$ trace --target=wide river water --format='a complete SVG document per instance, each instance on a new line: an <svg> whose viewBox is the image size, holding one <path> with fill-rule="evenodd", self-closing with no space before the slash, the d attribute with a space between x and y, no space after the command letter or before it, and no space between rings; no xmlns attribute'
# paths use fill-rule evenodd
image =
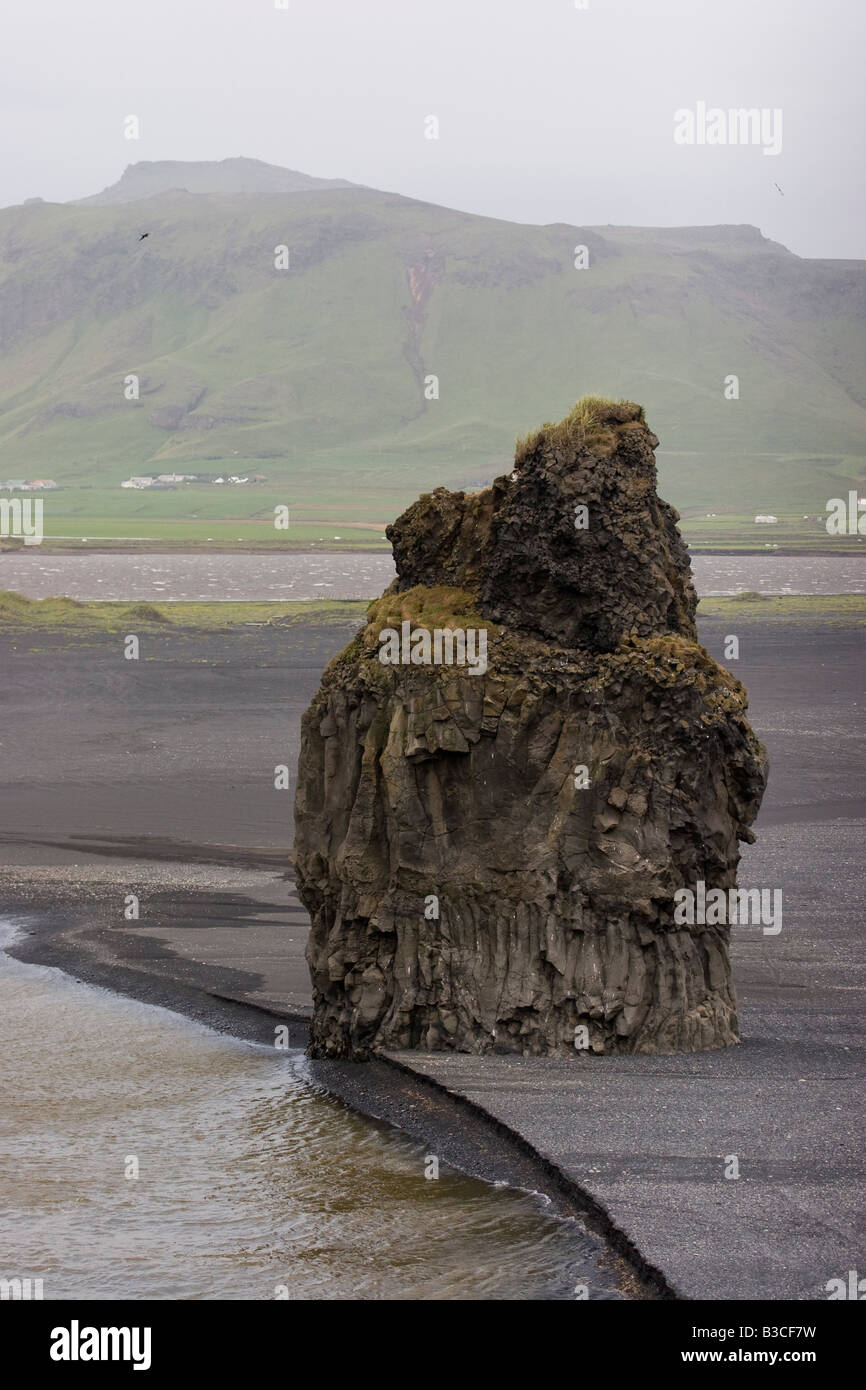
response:
<svg viewBox="0 0 866 1390"><path fill-rule="evenodd" d="M601 1246L574 1221L552 1217L539 1197L488 1184L442 1169L438 1180L425 1179L425 1151L395 1131L358 1117L309 1083L303 1056L236 1040L173 1013L77 982L55 968L19 963L1 948L14 938L15 926L0 922L0 1174L0 1278L42 1279L44 1299L85 1299L571 1299L579 1282L587 1282L591 1299L618 1297L611 1275L596 1265Z"/></svg>
<svg viewBox="0 0 866 1390"><path fill-rule="evenodd" d="M34 598L67 596L78 600L197 601L368 599L378 596L396 575L389 553L255 554L233 553L153 554L43 554L36 547L0 554L0 590L13 590ZM862 556L746 555L694 555L692 565L695 585L699 596L728 595L745 589L774 595L866 593L866 565Z"/></svg>

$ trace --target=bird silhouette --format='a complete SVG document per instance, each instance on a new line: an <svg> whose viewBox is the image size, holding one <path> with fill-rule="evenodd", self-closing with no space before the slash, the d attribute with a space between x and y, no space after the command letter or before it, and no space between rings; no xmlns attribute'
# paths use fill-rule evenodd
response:
<svg viewBox="0 0 866 1390"><path fill-rule="evenodd" d="M782 196L785 196L783 190L782 191L778 184L774 182L774 185Z"/></svg>
<svg viewBox="0 0 866 1390"><path fill-rule="evenodd" d="M141 234L139 238L137 239L140 241L144 239L149 236L149 232L144 232L146 233Z"/></svg>

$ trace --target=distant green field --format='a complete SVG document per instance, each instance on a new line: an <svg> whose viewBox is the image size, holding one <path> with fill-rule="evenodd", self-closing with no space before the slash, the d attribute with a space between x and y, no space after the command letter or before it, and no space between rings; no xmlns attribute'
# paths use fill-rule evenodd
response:
<svg viewBox="0 0 866 1390"><path fill-rule="evenodd" d="M800 551L819 551L830 554L866 553L866 537L829 535L826 528L826 515L808 515L777 512L778 524L755 523L754 515L741 514L719 515L709 517L687 515L681 518L680 529L692 550L749 550L775 548L788 553Z"/></svg>
<svg viewBox="0 0 866 1390"><path fill-rule="evenodd" d="M305 496L303 504L294 504L290 488L283 492L257 487L221 487L189 484L172 491L144 491L76 486L43 493L44 533L47 541L147 540L171 545L246 544L253 548L304 549L312 545L329 549L388 549L383 529L390 518L384 514L381 524L371 525L359 519L363 509L350 498L344 503L332 492L315 492ZM275 507L289 506L289 529L275 527ZM382 506L396 505L402 510L411 498L402 503L383 496Z"/></svg>
<svg viewBox="0 0 866 1390"><path fill-rule="evenodd" d="M301 504L288 503L290 524L287 530L274 527L275 506L281 505L279 492L255 488L224 490L197 485L156 493L109 489L73 488L43 494L45 544L66 548L103 542L190 548L218 545L223 548L294 550L390 550L384 527L411 503L417 494L407 489L400 493L379 491L372 504L359 497L343 497L338 490L306 494ZM829 536L823 514L779 511L777 525L755 524L754 513L682 514L679 528L693 550L757 550L776 547L786 552L819 551L834 555L866 551L866 538L855 536ZM359 517L370 504L379 521L365 524Z"/></svg>
<svg viewBox="0 0 866 1390"><path fill-rule="evenodd" d="M45 516L45 543L56 539L72 542L110 540L150 541L193 547L206 547L209 542L230 545L240 543L250 548L307 549L313 546L331 550L350 549L390 549L382 531L356 526L335 530L337 523L293 525L287 530L276 531L272 523L246 519L206 521L186 518L140 518L133 520L110 516L73 516L62 518Z"/></svg>

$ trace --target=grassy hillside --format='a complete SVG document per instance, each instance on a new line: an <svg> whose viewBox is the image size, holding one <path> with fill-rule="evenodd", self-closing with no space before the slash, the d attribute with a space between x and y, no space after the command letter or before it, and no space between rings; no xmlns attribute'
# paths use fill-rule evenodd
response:
<svg viewBox="0 0 866 1390"><path fill-rule="evenodd" d="M787 520L792 535L827 541L822 525L801 518L822 513L827 499L858 485L866 472L866 264L802 260L748 227L673 229L531 227L476 217L372 190L291 182L272 192L279 173L264 165L261 192L167 191L137 198L135 192L181 178L183 165L150 166L82 205L27 204L0 212L0 478L51 477L64 488L46 500L46 535L286 541L271 524L275 504L291 505L290 543L381 543L382 528L422 490L437 485L475 487L510 468L516 437L566 413L580 395L595 393L640 401L659 439L660 489L706 542L752 534L752 514L767 510ZM222 471L265 473L268 483L244 488L185 485L160 494L119 489L133 472ZM243 169L195 165L187 183L195 189L255 184L255 161L225 161ZM140 399L124 399L124 377L140 377ZM740 399L724 399L724 378L738 375ZM274 269L276 246L289 247L290 269ZM576 245L589 247L589 269L574 269ZM439 379L439 399L425 399L425 378Z"/></svg>

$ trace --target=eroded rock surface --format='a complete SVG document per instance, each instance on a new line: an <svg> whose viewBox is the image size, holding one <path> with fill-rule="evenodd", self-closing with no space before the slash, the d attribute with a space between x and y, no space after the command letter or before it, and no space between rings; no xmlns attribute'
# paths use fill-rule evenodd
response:
<svg viewBox="0 0 866 1390"><path fill-rule="evenodd" d="M673 892L699 882L727 889L735 884L739 840L748 839L766 782L766 759L745 718L746 691L697 644L688 557L672 510L656 496L655 439L637 406L592 403L518 445L515 472L476 495L438 491L421 498L389 529L399 578L370 609L367 627L329 667L304 721L296 800L296 882L313 921L308 953L314 993L312 1055L361 1058L386 1047L574 1055L576 1039L598 1053L713 1048L738 1040L726 926L675 926ZM456 665L382 665L379 634L408 620L412 628L484 628L488 647L484 675Z"/></svg>

